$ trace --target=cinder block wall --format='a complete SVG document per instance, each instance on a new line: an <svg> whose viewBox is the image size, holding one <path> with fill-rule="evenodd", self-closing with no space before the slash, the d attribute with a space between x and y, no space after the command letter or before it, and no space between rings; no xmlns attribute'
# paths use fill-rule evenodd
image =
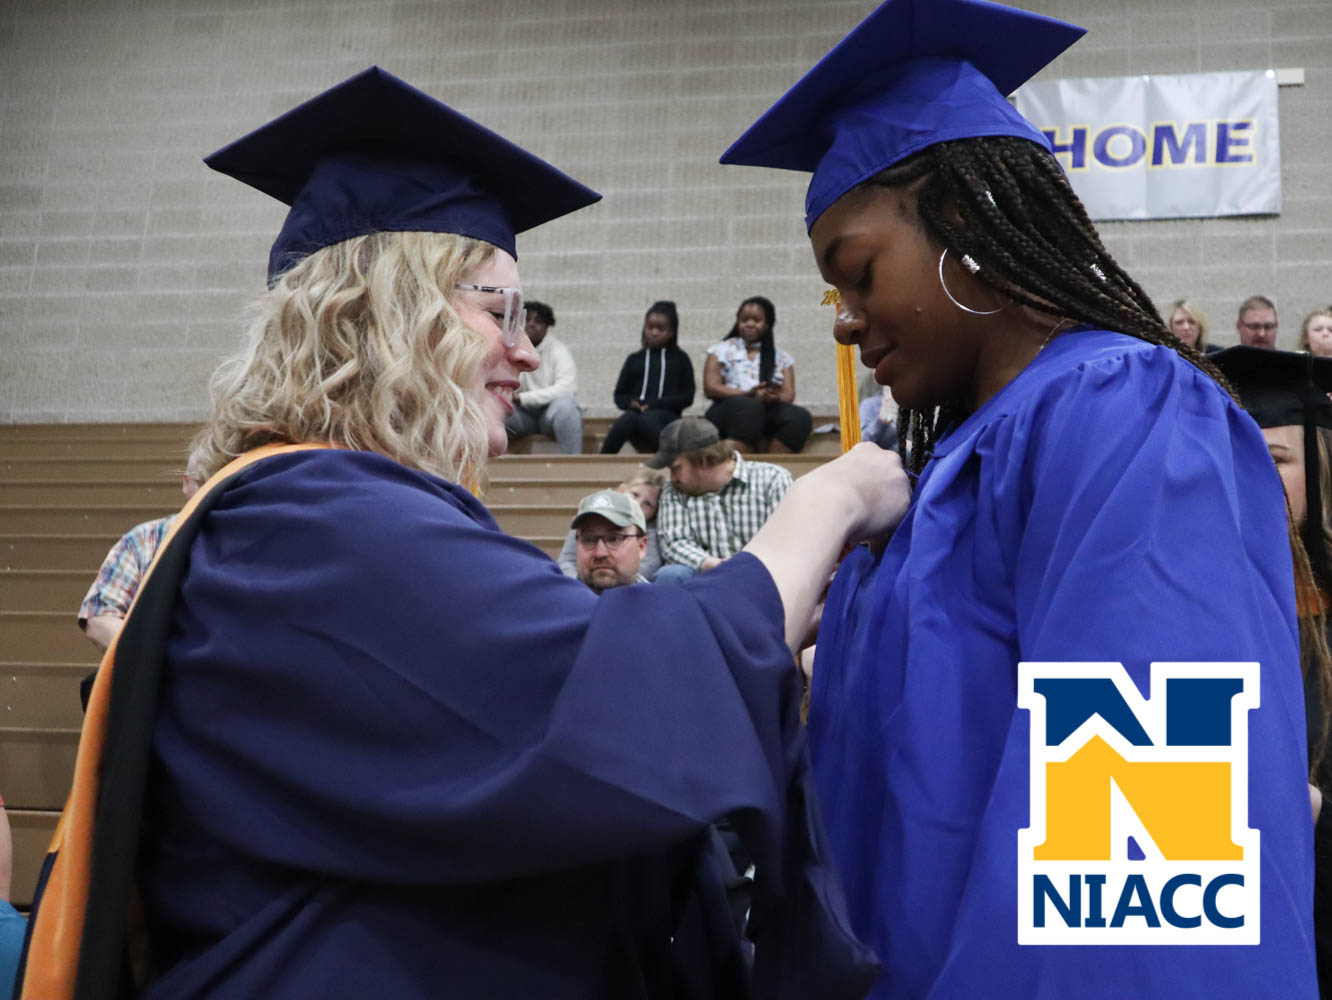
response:
<svg viewBox="0 0 1332 1000"><path fill-rule="evenodd" d="M683 345L696 359L727 330L741 298L764 293L778 305L778 340L796 356L800 401L827 409L836 403L829 319L802 227L803 177L776 171L718 167L715 158L744 127L871 8L873 0L361 0L14 0L0 12L0 421L193 420L206 413L205 383L217 359L237 346L244 305L262 289L267 247L284 214L275 202L203 167L201 156L340 79L376 62L535 150L606 194L601 205L520 238L520 263L528 295L551 302L580 366L580 398L592 413L611 413L610 390L624 354L636 347L643 311L654 298L673 298L680 306ZM1086 76L1303 66L1307 84L1280 91L1285 212L1276 218L1109 224L1103 228L1113 249L1162 305L1180 294L1196 297L1213 318L1214 340L1233 341L1233 309L1249 292L1265 291L1280 305L1282 346L1293 346L1303 313L1332 299L1332 192L1325 145L1332 130L1332 3L1314 0L1023 0L1022 6L1085 24L1091 33L1043 76Z"/></svg>

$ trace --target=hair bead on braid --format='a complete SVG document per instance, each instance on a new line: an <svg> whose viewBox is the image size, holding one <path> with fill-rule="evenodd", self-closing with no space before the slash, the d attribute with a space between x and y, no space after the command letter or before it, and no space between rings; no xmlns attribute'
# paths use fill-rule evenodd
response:
<svg viewBox="0 0 1332 1000"><path fill-rule="evenodd" d="M1022 305L1174 349L1234 395L1223 375L1199 352L1181 343L1169 332L1146 293L1110 255L1055 158L1033 142L1009 136L991 136L937 143L866 180L864 187L907 187L918 183L917 208L922 225L934 242L957 251L959 258L986 261L974 276ZM902 449L910 438L911 454L902 458L910 471L920 473L940 432L966 415L960 402L951 402L926 413L903 409L900 421L910 431L899 439Z"/></svg>

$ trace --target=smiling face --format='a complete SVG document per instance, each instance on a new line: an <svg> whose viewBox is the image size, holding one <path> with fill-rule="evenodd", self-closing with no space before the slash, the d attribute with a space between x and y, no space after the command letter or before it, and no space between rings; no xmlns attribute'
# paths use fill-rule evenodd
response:
<svg viewBox="0 0 1332 1000"><path fill-rule="evenodd" d="M488 452L492 458L503 454L507 446L506 417L514 411L513 396L519 387L518 376L520 372L535 370L539 364L539 357L526 333L519 334L513 347L506 347L503 341L505 306L503 294L468 291L454 291L451 302L460 319L470 328L484 337L487 349L479 380L472 391L486 417ZM463 283L497 287L521 287L516 262L507 252L497 249L489 260L461 279Z"/></svg>
<svg viewBox="0 0 1332 1000"><path fill-rule="evenodd" d="M937 274L942 250L930 242L916 216L913 191L898 187L850 192L821 215L809 233L816 260L824 279L839 290L841 303L834 333L840 343L859 346L861 363L873 370L876 382L891 387L895 399L904 407L921 410L959 397L975 405L993 391L991 383L1002 376L990 356L1005 339L1003 316L974 316L961 311L946 298ZM954 296L974 309L987 310L1003 307L1007 299L969 275L949 253L943 273Z"/></svg>
<svg viewBox="0 0 1332 1000"><path fill-rule="evenodd" d="M737 314L737 325L742 339L748 344L757 344L768 330L766 317L761 306L755 303L750 303L741 307Z"/></svg>

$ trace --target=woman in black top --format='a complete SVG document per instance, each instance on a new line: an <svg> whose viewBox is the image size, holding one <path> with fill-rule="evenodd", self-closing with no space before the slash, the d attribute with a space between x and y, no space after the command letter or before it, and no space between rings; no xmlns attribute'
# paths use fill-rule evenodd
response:
<svg viewBox="0 0 1332 1000"><path fill-rule="evenodd" d="M678 317L674 301L659 301L652 305L645 316L641 349L629 355L623 365L614 390L614 401L623 412L610 429L601 449L602 454L618 453L627 440L637 451L651 453L657 451L660 431L676 419L693 401L695 390L693 366L687 354L677 346Z"/></svg>

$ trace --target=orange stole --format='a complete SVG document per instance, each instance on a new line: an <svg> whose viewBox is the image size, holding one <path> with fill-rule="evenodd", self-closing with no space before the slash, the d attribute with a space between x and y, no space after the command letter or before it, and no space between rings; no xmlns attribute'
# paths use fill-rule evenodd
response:
<svg viewBox="0 0 1332 1000"><path fill-rule="evenodd" d="M71 790L50 845L32 910L22 972L22 985L18 1000L71 1000L75 995L80 951L92 875L92 845L107 731L111 686L119 635L105 652L92 690L80 738ZM184 522L219 483L248 465L280 453L334 447L328 444L267 445L245 453L216 473L184 506L170 528L137 591L130 615L161 557ZM108 991L114 991L114 984L105 984Z"/></svg>

